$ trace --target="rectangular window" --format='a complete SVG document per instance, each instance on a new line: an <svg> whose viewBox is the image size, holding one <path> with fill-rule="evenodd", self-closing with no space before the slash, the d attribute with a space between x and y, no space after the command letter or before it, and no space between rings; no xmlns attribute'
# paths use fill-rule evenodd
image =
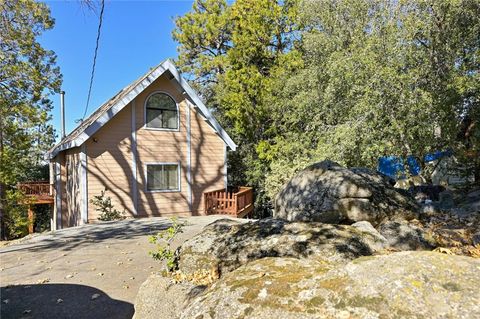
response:
<svg viewBox="0 0 480 319"><path fill-rule="evenodd" d="M147 191L179 191L179 164L147 164Z"/></svg>
<svg viewBox="0 0 480 319"><path fill-rule="evenodd" d="M146 117L147 127L152 128L178 129L178 119L176 111L166 110L161 110L153 108L146 108Z"/></svg>

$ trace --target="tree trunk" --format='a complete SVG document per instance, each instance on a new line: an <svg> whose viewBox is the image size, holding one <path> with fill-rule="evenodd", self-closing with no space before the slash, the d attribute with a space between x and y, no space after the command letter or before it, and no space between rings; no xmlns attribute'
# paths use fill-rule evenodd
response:
<svg viewBox="0 0 480 319"><path fill-rule="evenodd" d="M6 233L4 217L5 217L5 210L4 206L6 201L6 186L3 181L4 180L0 180L0 240L6 240ZM3 133L2 121L0 119L0 167L3 167L4 148Z"/></svg>
<svg viewBox="0 0 480 319"><path fill-rule="evenodd" d="M4 219L4 215L5 211L4 212L5 195L5 186L4 184L0 182L0 240L6 240L6 232Z"/></svg>
<svg viewBox="0 0 480 319"><path fill-rule="evenodd" d="M476 186L480 186L480 160L477 158L474 162L474 185ZM477 156L479 155L480 155L480 152L477 152Z"/></svg>

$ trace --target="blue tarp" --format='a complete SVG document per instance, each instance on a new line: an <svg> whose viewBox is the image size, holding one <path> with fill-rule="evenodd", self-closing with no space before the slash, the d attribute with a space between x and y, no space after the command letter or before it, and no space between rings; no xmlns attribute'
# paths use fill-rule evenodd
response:
<svg viewBox="0 0 480 319"><path fill-rule="evenodd" d="M378 166L377 170L382 173L394 179L405 178L405 162L403 158L396 156L383 156L378 159ZM409 173L413 176L419 175L421 171L421 167L419 162L413 155L409 155L406 159L406 165L408 168ZM448 150L446 151L437 151L433 153L424 156L424 161L427 162L433 161L443 157L450 156L452 155L452 151Z"/></svg>
<svg viewBox="0 0 480 319"><path fill-rule="evenodd" d="M437 151L433 153L425 155L424 157L424 161L427 162L434 161L438 159L443 157L447 157L453 155L452 151L448 150L446 151Z"/></svg>
<svg viewBox="0 0 480 319"><path fill-rule="evenodd" d="M405 172L403 160L399 157L393 156L383 156L385 157L380 157L378 160L378 166L377 170L383 174L388 176L394 179L396 179L400 176L404 176Z"/></svg>
<svg viewBox="0 0 480 319"><path fill-rule="evenodd" d="M421 168L421 167L417 160L414 156L411 155L407 157L407 163L409 171L412 176L416 176L420 174Z"/></svg>

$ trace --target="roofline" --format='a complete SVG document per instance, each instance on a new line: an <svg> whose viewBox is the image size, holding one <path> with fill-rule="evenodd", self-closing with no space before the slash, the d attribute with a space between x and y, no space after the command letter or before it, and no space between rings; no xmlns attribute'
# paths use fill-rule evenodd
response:
<svg viewBox="0 0 480 319"><path fill-rule="evenodd" d="M192 100L193 105L198 107L204 116L207 120L213 127L228 146L235 152L237 146L226 132L220 125L205 105L192 87L188 83L180 74L178 70L170 59L168 59L164 62L170 72Z"/></svg>
<svg viewBox="0 0 480 319"><path fill-rule="evenodd" d="M94 122L89 125L75 137L72 141L66 142L61 141L46 154L45 159L53 159L59 152L75 147L81 146L84 142L94 134L119 112L132 101L152 83L167 71L169 71L187 94L194 106L197 107L219 136L232 151L236 150L237 146L226 132L216 120L195 91L186 80L181 77L180 73L171 60L167 59L160 64L152 71L140 82L127 93L124 97L114 104L98 118ZM74 129L69 135L75 132Z"/></svg>

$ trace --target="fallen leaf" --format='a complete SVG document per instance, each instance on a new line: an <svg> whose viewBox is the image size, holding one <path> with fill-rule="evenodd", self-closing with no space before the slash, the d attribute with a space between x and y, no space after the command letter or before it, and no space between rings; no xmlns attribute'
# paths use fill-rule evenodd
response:
<svg viewBox="0 0 480 319"><path fill-rule="evenodd" d="M73 278L74 276L71 274L67 274L69 275L65 276L65 279Z"/></svg>
<svg viewBox="0 0 480 319"><path fill-rule="evenodd" d="M63 303L63 299L59 298L58 300L57 298L57 302L56 300L57 304Z"/></svg>
<svg viewBox="0 0 480 319"><path fill-rule="evenodd" d="M5 304L7 304L11 301L9 299L5 299L1 301Z"/></svg>
<svg viewBox="0 0 480 319"><path fill-rule="evenodd" d="M31 310L29 309L26 310L25 311L24 309L23 314L27 314L31 313Z"/></svg>
<svg viewBox="0 0 480 319"><path fill-rule="evenodd" d="M96 275L100 276L104 276L104 273L101 272Z"/></svg>
<svg viewBox="0 0 480 319"><path fill-rule="evenodd" d="M94 300L100 297L100 294L96 294L98 293L94 294L91 296L91 300Z"/></svg>
<svg viewBox="0 0 480 319"><path fill-rule="evenodd" d="M454 254L450 249L442 247L438 247L433 250L433 251L446 254L450 255L454 255Z"/></svg>
<svg viewBox="0 0 480 319"><path fill-rule="evenodd" d="M48 278L45 278L37 280L37 284L40 284L47 283L51 280Z"/></svg>

